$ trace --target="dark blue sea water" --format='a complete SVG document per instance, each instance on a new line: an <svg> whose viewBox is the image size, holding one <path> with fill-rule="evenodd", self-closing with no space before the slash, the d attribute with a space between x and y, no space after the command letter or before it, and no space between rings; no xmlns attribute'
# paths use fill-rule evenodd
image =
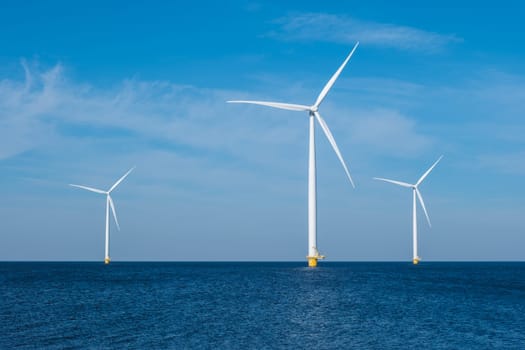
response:
<svg viewBox="0 0 525 350"><path fill-rule="evenodd" d="M77 348L102 349L431 349L525 349L525 263L422 263L416 267L408 263L324 263L318 269L308 269L301 263L115 263L108 266L98 263L0 263L0 349L52 349Z"/></svg>

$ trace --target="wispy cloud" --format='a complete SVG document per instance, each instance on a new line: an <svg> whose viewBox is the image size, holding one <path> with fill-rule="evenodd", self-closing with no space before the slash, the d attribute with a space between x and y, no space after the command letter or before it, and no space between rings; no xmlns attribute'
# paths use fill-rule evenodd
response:
<svg viewBox="0 0 525 350"><path fill-rule="evenodd" d="M1 146L5 153L2 158L23 152L55 137L67 136L68 131L75 130L78 136L92 137L93 129L112 136L124 133L131 133L139 137L152 138L160 142L175 142L191 145L197 141L189 135L195 135L193 128L205 119L210 126L217 125L217 121L213 121L210 111L225 109L224 97L220 91L215 91L157 81L148 82L135 80L126 80L109 89L103 89L69 80L61 63L47 70L30 69L24 62L25 81L7 80L0 81L0 122L3 126L0 130ZM207 146L207 130L202 130L201 146ZM224 120L223 125L229 125L228 120Z"/></svg>
<svg viewBox="0 0 525 350"><path fill-rule="evenodd" d="M356 143L368 147L370 150L380 154L401 157L411 157L425 153L436 142L433 138L420 132L418 129L416 121L395 110L381 109L362 111L348 124L351 124L350 138Z"/></svg>
<svg viewBox="0 0 525 350"><path fill-rule="evenodd" d="M281 27L269 35L285 40L310 40L351 44L357 41L370 45L415 51L430 52L438 52L451 43L460 42L462 39L452 34L445 35L407 26L360 20L349 16L320 13L302 13L281 18L276 21Z"/></svg>
<svg viewBox="0 0 525 350"><path fill-rule="evenodd" d="M496 172L513 175L525 175L525 151L519 151L515 152L502 153L498 154L494 153L481 155L478 158L479 164L484 168L492 172Z"/></svg>
<svg viewBox="0 0 525 350"><path fill-rule="evenodd" d="M279 112L253 107L233 106L225 103L226 100L246 93L213 89L205 89L159 81L126 80L111 88L103 89L69 80L64 67L60 64L43 71L29 66L24 62L25 77L24 81L10 80L0 81L0 141L2 152L0 160L48 144L89 138L96 143L108 139L121 139L125 137L148 144L154 149L190 149L195 153L209 152L221 157L234 157L257 163L265 157L254 158L253 154L263 149L270 150L274 147L285 153L290 145L303 142L302 128L308 124L297 118L283 118ZM342 124L338 134L370 147L374 144L389 144L389 135L401 135L403 140L410 141L418 148L427 142L419 137L410 119L395 111L386 109L369 111L362 110L358 116L350 112L353 117L348 120L338 108L328 107L330 123ZM299 101L308 92L299 89L296 93Z"/></svg>
<svg viewBox="0 0 525 350"><path fill-rule="evenodd" d="M164 81L145 81L130 79L102 88L70 79L67 68L60 64L48 69L38 68L38 64L23 64L26 79L7 79L0 81L0 161L16 158L11 164L20 164L20 159L29 155L30 169L17 170L11 175L20 178L39 178L43 174L58 186L69 181L86 181L94 185L105 186L106 181L133 164L138 165L137 178L141 169L148 169L136 191L162 196L169 184L176 182L179 197L186 195L189 200L195 192L204 191L218 198L226 191L254 191L253 186L263 175L265 182L257 187L257 191L272 192L282 196L295 186L301 186L304 179L308 122L307 116L252 106L231 105L224 102L232 98L260 98L245 92L201 88ZM342 152L351 160L373 155L400 157L416 157L433 145L433 140L419 131L415 121L394 108L373 109L362 107L346 110L347 94L334 94L322 111L335 136ZM340 167L330 147L320 133L319 156L329 161L330 166ZM311 92L302 87L291 91L272 91L272 95L281 96L290 94L291 101L306 101ZM292 191L295 196L301 191Z"/></svg>
<svg viewBox="0 0 525 350"><path fill-rule="evenodd" d="M219 181L219 178L243 182L239 177L251 172L248 178L270 166L276 160L271 150L280 150L284 155L280 166L288 169L287 156L294 158L303 148L286 147L297 142L300 130L291 126L297 119L283 119L279 116L265 115L264 110L254 110L251 114L232 113L236 109L224 101L241 93L215 89L207 89L161 81L143 81L131 79L120 82L109 88L102 88L69 79L66 68L60 63L48 69L40 69L37 64L23 63L25 79L0 79L0 161L16 157L32 151L62 167L66 162L70 173L77 168L72 162L79 158L84 166L109 164L117 160L131 164L142 163L159 170L186 165L184 176L186 181ZM214 173L228 174L213 179L208 175Z"/></svg>

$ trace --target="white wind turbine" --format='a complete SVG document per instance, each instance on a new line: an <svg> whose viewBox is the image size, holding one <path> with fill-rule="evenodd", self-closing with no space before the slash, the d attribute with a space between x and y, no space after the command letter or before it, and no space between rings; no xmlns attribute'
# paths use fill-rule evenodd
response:
<svg viewBox="0 0 525 350"><path fill-rule="evenodd" d="M421 194L418 187L443 157L444 156L440 156L438 160L425 172L415 184L409 184L404 182L382 178L375 177L374 179L391 183L401 186L411 188L413 191L413 264L419 264L420 258L418 255L418 239L417 234L416 197L417 196L424 212L429 226L430 228L431 226L430 220Z"/></svg>
<svg viewBox="0 0 525 350"><path fill-rule="evenodd" d="M358 42L347 57L322 90L314 104L310 106L277 102L255 101L238 100L236 101L226 101L229 103L240 103L261 105L281 109L304 112L308 112L309 116L309 161L308 184L308 263L310 267L316 267L318 259L324 259L324 256L320 255L317 249L316 216L317 215L316 206L316 167L315 144L315 123L314 119L317 119L326 136L331 144L343 167L353 187L355 186L340 151L332 134L325 121L318 112L319 107L350 59L360 42Z"/></svg>
<svg viewBox="0 0 525 350"><path fill-rule="evenodd" d="M105 191L81 185L70 184L70 186L81 188L89 191L106 195L106 210L105 233L105 258L104 260L105 264L109 264L111 260L109 254L109 210L110 206L117 227L120 231L120 228L117 217L114 204L110 194L131 172L136 167L133 167L127 172L117 181L113 184L109 190Z"/></svg>

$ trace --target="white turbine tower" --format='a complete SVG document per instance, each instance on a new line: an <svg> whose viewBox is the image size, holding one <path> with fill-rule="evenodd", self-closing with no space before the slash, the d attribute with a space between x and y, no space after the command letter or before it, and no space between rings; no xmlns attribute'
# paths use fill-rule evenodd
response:
<svg viewBox="0 0 525 350"><path fill-rule="evenodd" d="M117 227L120 231L120 228L117 217L114 204L110 194L129 174L136 167L133 167L127 172L117 181L113 184L109 190L105 191L81 185L70 184L70 186L81 188L89 191L106 195L106 210L105 233L105 258L104 260L105 264L109 264L111 260L109 254L109 214L110 206Z"/></svg>
<svg viewBox="0 0 525 350"><path fill-rule="evenodd" d="M415 184L409 184L404 182L382 178L375 177L374 179L391 183L401 186L411 188L413 192L413 264L418 264L420 260L418 253L417 221L416 210L416 195L426 216L429 227L431 227L430 219L428 214L421 194L418 187L443 157L444 156L440 156L438 160L425 172Z"/></svg>
<svg viewBox="0 0 525 350"><path fill-rule="evenodd" d="M324 256L320 255L317 249L316 216L317 215L316 204L316 167L315 144L315 120L316 118L338 157L353 187L355 187L352 179L340 151L332 134L325 121L318 112L319 107L355 51L359 43L356 44L350 53L322 90L314 104L312 106L274 102L236 100L238 101L226 101L229 103L240 103L261 105L281 109L304 112L308 112L309 116L309 161L308 184L308 264L311 268L317 266L317 259L324 259Z"/></svg>

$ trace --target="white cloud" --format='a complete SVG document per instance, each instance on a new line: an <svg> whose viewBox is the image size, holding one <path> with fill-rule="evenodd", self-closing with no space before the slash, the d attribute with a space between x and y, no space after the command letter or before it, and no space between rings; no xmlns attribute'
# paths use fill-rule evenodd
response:
<svg viewBox="0 0 525 350"><path fill-rule="evenodd" d="M100 88L68 79L67 70L60 64L46 70L39 70L35 65L29 66L24 63L25 80L0 80L0 160L9 159L30 151L31 167L16 172L17 178L38 178L46 175L56 187L73 180L104 186L108 178L117 176L133 164L139 165L134 177L144 175L142 189L152 188L160 196L164 185L176 182L194 191L200 188L220 192L251 188L261 174L265 174L267 181L260 187L273 186L272 178L283 175L285 184L300 168L293 164L301 161L298 155L303 155L303 131L301 118L283 118L278 114L274 115L263 109L244 109L225 103L227 99L241 95L241 93L207 89L158 81L127 80L109 88ZM219 190L212 190L213 186L218 186Z"/></svg>
<svg viewBox="0 0 525 350"><path fill-rule="evenodd" d="M481 167L492 172L497 172L505 174L516 175L525 175L525 151L518 151L514 152L508 152L506 153L502 152L498 154L497 153L485 154L478 156L478 160Z"/></svg>
<svg viewBox="0 0 525 350"><path fill-rule="evenodd" d="M418 126L415 120L410 118L395 110L387 109L372 109L368 110L355 111L354 117L348 121L349 139L354 143L366 148L370 152L382 155L407 158L418 156L429 150L435 143L434 139L418 130Z"/></svg>
<svg viewBox="0 0 525 350"><path fill-rule="evenodd" d="M156 81L150 82L127 80L110 89L102 89L68 80L61 64L41 72L31 70L24 64L26 76L25 81L4 80L0 82L0 139L3 158L17 154L67 135L61 132L63 126L74 127L78 130L80 137L92 137L89 133L90 128L109 129L111 133L130 132L137 136L154 139L155 141L181 144L188 146L207 148L216 151L235 151L234 143L242 144L263 137L256 128L239 122L243 118L235 114L228 115L227 95L225 91L204 89ZM281 142L283 138L269 138L267 142Z"/></svg>
<svg viewBox="0 0 525 350"><path fill-rule="evenodd" d="M431 52L441 51L448 44L461 41L456 35L444 35L407 26L359 20L348 16L322 13L304 13L287 16L276 21L282 26L279 31L273 32L269 35L286 40L312 40L348 44L352 44L358 41L370 45L416 51Z"/></svg>
<svg viewBox="0 0 525 350"><path fill-rule="evenodd" d="M63 66L59 64L45 71L30 68L24 63L25 81L3 80L0 84L0 144L2 151L0 158L7 158L26 151L52 144L69 149L72 143L88 138L91 142L90 147L96 147L109 142L119 142L119 137L127 137L131 139L130 145L139 142L154 150L161 149L185 148L201 154L212 154L216 158L226 157L241 162L245 165L260 167L278 163L282 159L280 166L287 167L289 163L286 158L296 159L303 149L307 133L306 117L284 115L283 111L270 111L263 108L225 104L226 99L241 97L254 97L235 91L213 90L158 81L149 82L134 80L127 80L109 89L101 89L69 80ZM339 95L334 94L329 105L323 106L330 126L334 125L338 144L359 144L364 152L371 151L399 156L413 156L431 146L432 139L418 132L415 121L407 117L394 108L363 108L347 111L332 107ZM358 85L370 90L372 94L387 95L396 100L407 99L422 88L408 83L372 79L365 84L361 80ZM300 102L307 93L302 88L293 93ZM273 156L277 152L283 156L278 158Z"/></svg>

